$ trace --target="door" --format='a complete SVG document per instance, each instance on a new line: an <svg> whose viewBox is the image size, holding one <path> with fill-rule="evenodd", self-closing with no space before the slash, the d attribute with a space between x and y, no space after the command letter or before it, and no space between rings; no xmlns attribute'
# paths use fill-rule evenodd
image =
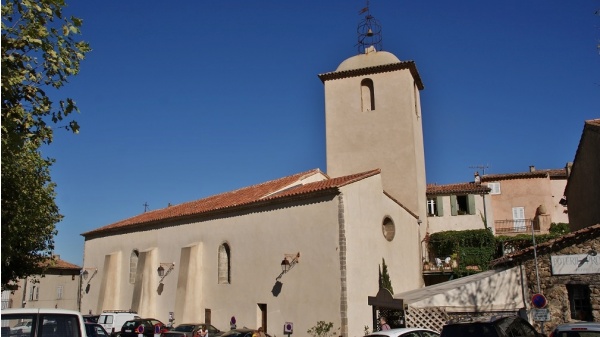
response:
<svg viewBox="0 0 600 337"><path fill-rule="evenodd" d="M514 207L512 208L513 218L513 228L515 232L519 232L526 231L526 224L525 220L524 207Z"/></svg>

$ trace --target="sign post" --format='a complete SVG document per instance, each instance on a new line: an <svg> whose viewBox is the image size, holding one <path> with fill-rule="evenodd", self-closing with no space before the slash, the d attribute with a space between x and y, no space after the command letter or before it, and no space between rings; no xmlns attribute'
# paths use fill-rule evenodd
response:
<svg viewBox="0 0 600 337"><path fill-rule="evenodd" d="M161 335L161 326L159 324L155 324L157 325L154 325L154 337L160 337Z"/></svg>
<svg viewBox="0 0 600 337"><path fill-rule="evenodd" d="M532 305L536 308L532 310L533 317L535 321L541 321L541 332L544 333L544 321L550 321L550 314L549 309L545 308L547 305L547 301L546 297L542 294L533 294L531 301Z"/></svg>

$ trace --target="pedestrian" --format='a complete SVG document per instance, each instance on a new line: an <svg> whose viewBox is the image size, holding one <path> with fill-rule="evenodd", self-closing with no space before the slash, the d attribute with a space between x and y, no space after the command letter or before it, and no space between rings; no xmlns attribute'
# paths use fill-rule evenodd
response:
<svg viewBox="0 0 600 337"><path fill-rule="evenodd" d="M382 331L386 330L390 330L390 326L387 323L387 322L386 318L382 316L379 320L380 322L380 330Z"/></svg>
<svg viewBox="0 0 600 337"><path fill-rule="evenodd" d="M208 336L208 332L206 326L206 325L203 325L200 331L199 336L200 337L210 337Z"/></svg>
<svg viewBox="0 0 600 337"><path fill-rule="evenodd" d="M266 334L264 332L263 327L259 327L258 330L259 337L266 337Z"/></svg>
<svg viewBox="0 0 600 337"><path fill-rule="evenodd" d="M258 331L259 330L254 330L252 336L253 337L260 337L260 335Z"/></svg>

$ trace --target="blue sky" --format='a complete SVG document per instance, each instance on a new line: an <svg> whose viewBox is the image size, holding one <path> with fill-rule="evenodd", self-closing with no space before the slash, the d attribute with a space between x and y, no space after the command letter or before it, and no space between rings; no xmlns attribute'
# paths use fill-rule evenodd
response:
<svg viewBox="0 0 600 337"><path fill-rule="evenodd" d="M357 27L363 16L357 14L367 2L354 0L256 1L241 0L160 2L154 1L68 1L68 12L83 19L83 37L93 48L81 66L81 71L56 97L74 97L82 113L75 117L82 128L78 136L57 130L54 141L43 153L56 159L51 175L57 184L57 203L65 219L57 225L56 253L69 262L83 265L83 237L79 234L144 212L144 203L152 210L267 181L314 168L325 170L324 88L317 75L335 70L342 61L357 54ZM586 120L600 117L600 57L597 47L600 36L600 16L593 15L600 1L529 0L483 1L478 0L434 1L371 0L371 14L382 24L383 48L403 60L414 60L426 88L421 93L428 183L442 184L472 181L475 166L487 166L485 173L525 172L531 164L539 168L560 168L573 159Z"/></svg>

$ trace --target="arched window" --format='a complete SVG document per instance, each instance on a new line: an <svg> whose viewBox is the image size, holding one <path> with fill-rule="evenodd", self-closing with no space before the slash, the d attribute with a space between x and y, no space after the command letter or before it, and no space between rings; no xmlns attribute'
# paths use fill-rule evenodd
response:
<svg viewBox="0 0 600 337"><path fill-rule="evenodd" d="M373 81L369 78L361 80L361 96L362 110L363 112L370 111L375 111L375 103L374 90Z"/></svg>
<svg viewBox="0 0 600 337"><path fill-rule="evenodd" d="M230 248L227 243L223 243L223 244L219 246L218 257L218 284L231 284L231 269Z"/></svg>
<svg viewBox="0 0 600 337"><path fill-rule="evenodd" d="M129 283L131 284L135 284L137 272L137 268L139 256L139 252L136 248L131 252L130 259L130 268Z"/></svg>

